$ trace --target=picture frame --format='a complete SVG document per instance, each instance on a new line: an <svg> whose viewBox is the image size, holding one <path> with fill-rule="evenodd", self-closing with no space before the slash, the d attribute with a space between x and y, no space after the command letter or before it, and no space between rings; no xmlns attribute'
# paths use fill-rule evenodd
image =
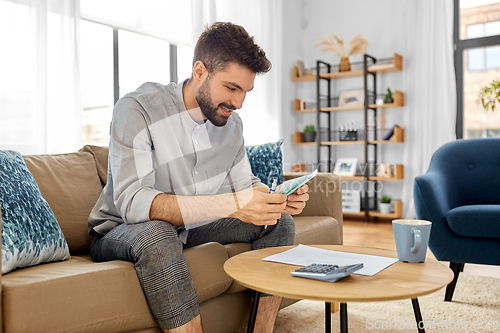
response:
<svg viewBox="0 0 500 333"><path fill-rule="evenodd" d="M348 90L340 91L339 96L339 107L356 106L363 106L364 104L364 99L365 95L363 89L356 89L354 90Z"/></svg>
<svg viewBox="0 0 500 333"><path fill-rule="evenodd" d="M338 158L335 165L334 171L333 173L339 176L355 176L357 168L357 164L358 160L357 158Z"/></svg>

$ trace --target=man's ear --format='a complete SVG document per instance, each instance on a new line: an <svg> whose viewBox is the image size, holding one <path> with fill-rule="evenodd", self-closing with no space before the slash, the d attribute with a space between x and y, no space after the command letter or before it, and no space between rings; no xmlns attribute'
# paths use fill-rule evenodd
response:
<svg viewBox="0 0 500 333"><path fill-rule="evenodd" d="M208 72L205 66L202 61L197 60L193 67L193 79L197 81L202 81L207 75L208 77Z"/></svg>

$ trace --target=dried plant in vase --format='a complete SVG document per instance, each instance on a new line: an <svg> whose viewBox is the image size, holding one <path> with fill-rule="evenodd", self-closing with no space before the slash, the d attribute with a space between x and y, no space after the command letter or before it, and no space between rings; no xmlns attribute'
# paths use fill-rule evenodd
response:
<svg viewBox="0 0 500 333"><path fill-rule="evenodd" d="M320 46L324 47L320 50L325 53L326 52L331 51L338 55L341 59L339 67L339 72L350 71L349 57L354 55L367 53L366 52L368 46L368 42L361 33L352 39L347 48L344 44L343 40L338 37L334 34L331 34L328 39L324 38L320 35L320 42L315 47L315 48Z"/></svg>

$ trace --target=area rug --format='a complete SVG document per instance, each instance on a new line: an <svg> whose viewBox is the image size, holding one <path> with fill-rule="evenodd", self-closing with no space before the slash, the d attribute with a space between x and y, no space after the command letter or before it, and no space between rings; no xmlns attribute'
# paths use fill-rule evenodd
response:
<svg viewBox="0 0 500 333"><path fill-rule="evenodd" d="M429 295L423 296L418 298L426 332L500 332L500 279L489 277L470 275L462 273L459 278L453 297L452 302L444 302L445 288ZM398 301L363 303L347 303L349 332L417 332L411 299ZM291 332L298 333L325 332L324 321L325 311L323 302L316 301L302 300L280 311L276 320L274 332L279 333ZM332 332L339 332L339 312L332 314Z"/></svg>

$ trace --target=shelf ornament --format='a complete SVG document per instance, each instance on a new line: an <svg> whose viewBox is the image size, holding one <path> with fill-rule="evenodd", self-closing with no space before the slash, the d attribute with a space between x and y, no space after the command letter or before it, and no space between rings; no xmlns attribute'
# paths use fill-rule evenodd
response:
<svg viewBox="0 0 500 333"><path fill-rule="evenodd" d="M312 125L306 125L304 129L304 134L305 142L314 142L316 138L316 133L315 126L311 124Z"/></svg>
<svg viewBox="0 0 500 333"><path fill-rule="evenodd" d="M380 201L379 205L379 209L380 213L385 214L389 214L391 209L391 202L392 198L391 196L383 195L382 199Z"/></svg>
<svg viewBox="0 0 500 333"><path fill-rule="evenodd" d="M323 46L321 50L323 53L331 51L338 55L341 59L339 67L339 72L350 71L351 67L349 61L349 57L354 55L366 53L368 45L368 41L364 38L362 34L358 35L351 40L348 46L345 46L343 40L338 37L334 33L327 39L320 35L320 43L314 46L315 47Z"/></svg>

